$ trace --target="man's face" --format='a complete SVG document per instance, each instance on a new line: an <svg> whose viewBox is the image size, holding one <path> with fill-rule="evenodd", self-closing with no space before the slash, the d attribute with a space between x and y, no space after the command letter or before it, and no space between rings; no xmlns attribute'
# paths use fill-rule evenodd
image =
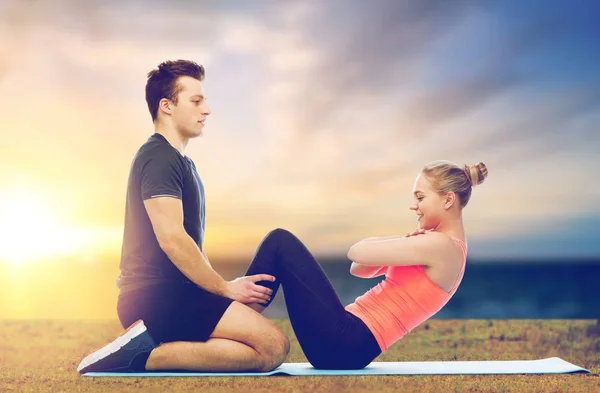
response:
<svg viewBox="0 0 600 393"><path fill-rule="evenodd" d="M179 78L177 82L182 88L178 95L178 101L177 105L173 105L171 116L178 131L186 138L192 138L203 135L204 122L210 113L210 109L206 103L202 85L202 82L194 78L185 76Z"/></svg>

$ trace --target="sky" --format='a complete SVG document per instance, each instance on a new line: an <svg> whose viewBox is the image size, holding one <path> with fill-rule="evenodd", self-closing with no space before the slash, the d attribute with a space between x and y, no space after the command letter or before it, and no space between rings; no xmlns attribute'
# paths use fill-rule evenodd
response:
<svg viewBox="0 0 600 393"><path fill-rule="evenodd" d="M212 261L248 260L269 230L280 227L293 231L318 256L344 256L351 245L365 237L403 234L416 228L416 216L410 209L414 179L425 163L442 158L463 165L484 162L490 174L484 183L476 187L463 216L472 261L524 259L542 260L600 257L600 187L596 179L600 161L600 93L599 4L594 1L515 1L493 2L459 1L213 1L0 1L0 214L5 225L0 230L0 270L14 292L35 271L37 291L65 284L66 298L73 273L112 280L116 276L123 229L127 176L134 154L155 130L143 96L147 73L164 60L190 59L206 67L205 94L212 110L201 137L190 141L185 153L194 160L206 190L207 213L205 251ZM23 300L0 308L0 315L27 316L45 308L37 303L27 309Z"/></svg>

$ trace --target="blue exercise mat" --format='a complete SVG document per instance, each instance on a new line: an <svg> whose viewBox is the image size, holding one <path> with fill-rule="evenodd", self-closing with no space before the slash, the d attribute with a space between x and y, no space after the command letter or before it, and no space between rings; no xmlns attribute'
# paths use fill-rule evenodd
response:
<svg viewBox="0 0 600 393"><path fill-rule="evenodd" d="M308 363L285 363L273 371L264 373L256 372L188 372L184 371L178 372L152 372L132 373L90 372L82 375L89 377L198 377L221 376L265 376L276 375L311 376L370 375L438 375L461 374L550 374L573 373L590 373L586 369L576 366L557 357L538 360L485 361L440 361L418 362L373 362L364 369L354 370L328 370L316 369Z"/></svg>

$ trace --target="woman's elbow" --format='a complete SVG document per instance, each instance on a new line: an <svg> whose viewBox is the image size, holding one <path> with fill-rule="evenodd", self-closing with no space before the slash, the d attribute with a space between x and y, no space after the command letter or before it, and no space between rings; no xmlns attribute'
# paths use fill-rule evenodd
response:
<svg viewBox="0 0 600 393"><path fill-rule="evenodd" d="M354 263L353 263L350 268L349 272L351 275L356 276L355 266Z"/></svg>
<svg viewBox="0 0 600 393"><path fill-rule="evenodd" d="M353 262L350 267L350 274L356 277L363 278L364 278L364 266L362 266L358 264L355 262Z"/></svg>
<svg viewBox="0 0 600 393"><path fill-rule="evenodd" d="M360 256L360 252L356 249L356 245L354 246L352 246L348 252L347 257L350 260L355 263L360 263L361 258Z"/></svg>
<svg viewBox="0 0 600 393"><path fill-rule="evenodd" d="M354 247L351 247L348 252L347 255L347 257L350 261L355 262L355 256Z"/></svg>

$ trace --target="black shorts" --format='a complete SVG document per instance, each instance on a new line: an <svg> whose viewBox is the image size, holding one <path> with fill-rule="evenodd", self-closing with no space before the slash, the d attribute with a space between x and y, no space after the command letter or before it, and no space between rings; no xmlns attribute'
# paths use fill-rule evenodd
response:
<svg viewBox="0 0 600 393"><path fill-rule="evenodd" d="M119 295L117 306L118 317L124 329L139 319L143 320L150 334L157 344L166 342L181 341L203 342L207 341L225 312L233 300L209 292L192 283L158 284L138 289Z"/></svg>

